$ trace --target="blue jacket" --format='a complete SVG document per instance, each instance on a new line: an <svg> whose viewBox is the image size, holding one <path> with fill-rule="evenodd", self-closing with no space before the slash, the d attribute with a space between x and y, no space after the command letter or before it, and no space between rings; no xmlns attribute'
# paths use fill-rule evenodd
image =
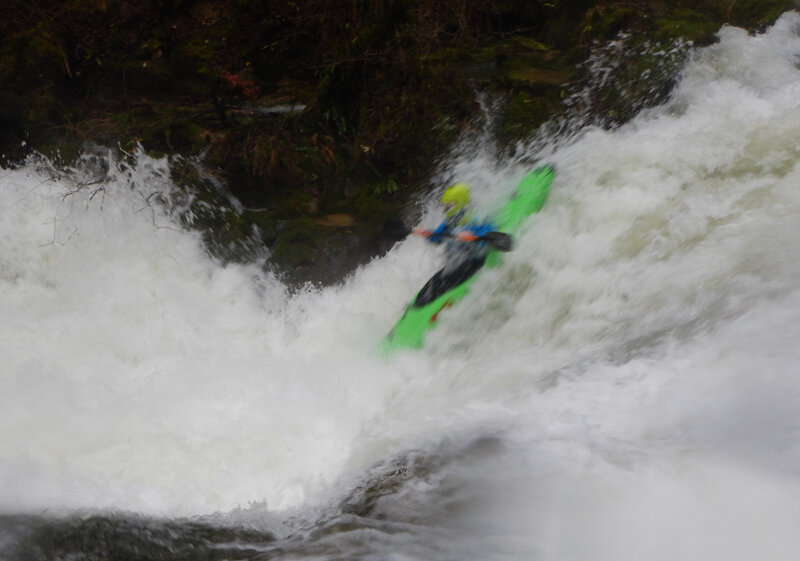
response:
<svg viewBox="0 0 800 561"><path fill-rule="evenodd" d="M445 249L448 267L460 264L469 259L484 259L488 250L488 243L479 241L471 242L460 241L453 238L457 231L468 231L478 236L482 236L495 229L491 223L487 222L482 223L467 217L466 211L462 210L451 217L445 218L426 240L436 244L446 242Z"/></svg>

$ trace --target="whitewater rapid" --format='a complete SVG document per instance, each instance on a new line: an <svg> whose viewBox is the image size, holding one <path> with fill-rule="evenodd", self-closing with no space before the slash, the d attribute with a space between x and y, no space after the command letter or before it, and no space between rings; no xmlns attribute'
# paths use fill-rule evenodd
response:
<svg viewBox="0 0 800 561"><path fill-rule="evenodd" d="M36 163L0 174L0 513L65 513L80 511L121 511L172 517L200 515L272 517L271 529L279 534L284 514L326 508L376 465L412 452L449 458L438 470L413 479L377 506L378 514L417 529L336 548L396 559L796 560L800 552L800 208L800 16L789 12L761 36L723 27L719 43L700 50L688 63L670 100L615 130L588 129L566 144L521 147L517 158L498 160L491 148L452 158L435 187L457 177L472 184L480 211L503 200L535 159L556 165L550 199L499 268L480 275L464 302L443 314L425 349L384 360L374 350L412 296L440 264L441 254L420 240L409 238L335 287L292 294L257 266L219 265L206 254L199 234L182 229L152 195L170 190L167 162L140 155L131 162L114 162L103 183L83 186ZM431 225L438 220L431 205L421 221Z"/></svg>

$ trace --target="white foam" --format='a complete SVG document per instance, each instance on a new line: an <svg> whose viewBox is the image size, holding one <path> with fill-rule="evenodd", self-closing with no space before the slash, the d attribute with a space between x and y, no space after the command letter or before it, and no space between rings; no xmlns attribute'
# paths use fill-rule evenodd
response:
<svg viewBox="0 0 800 561"><path fill-rule="evenodd" d="M410 238L339 286L289 297L279 284L251 267L220 266L207 257L197 235L181 231L146 196L166 180L159 163L140 155L142 166L111 177L95 195L27 168L0 174L0 507L6 512L106 508L174 515L225 511L263 501L274 511L310 503L371 465L406 450L488 434L497 435L507 450L488 459L466 455L448 479L462 505L446 522L466 544L479 527L495 552L519 551L555 559L796 559L798 486L798 369L800 242L800 86L798 14L786 14L768 34L752 37L731 28L689 64L672 100L615 131L591 130L547 155L559 170L546 206L521 235L502 268L483 273L462 305L447 311L423 352L402 353L387 363L372 352L407 302L438 265L438 251ZM438 184L457 177L472 184L482 209L509 193L526 168L517 162L497 162L491 149L451 161ZM404 508L423 510L439 499L420 494ZM502 548L491 537L508 538Z"/></svg>

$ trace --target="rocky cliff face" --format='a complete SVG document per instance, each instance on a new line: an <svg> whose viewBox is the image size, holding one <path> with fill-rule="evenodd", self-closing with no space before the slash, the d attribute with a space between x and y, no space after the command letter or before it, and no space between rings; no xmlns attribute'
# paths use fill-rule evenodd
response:
<svg viewBox="0 0 800 561"><path fill-rule="evenodd" d="M147 152L200 157L205 167L243 203L243 209L208 217L193 225L207 230L211 249L222 259L241 259L250 241L271 248L271 261L290 282L335 282L357 265L389 247L381 237L381 225L400 212L414 194L425 188L437 160L478 116L477 91L497 101L496 138L500 149L534 133L545 121L555 131L588 123L613 127L668 94L681 60L692 44L709 42L721 24L730 23L757 31L794 6L794 0L677 2L564 0L548 1L491 0L484 2L404 0L345 2L334 0L251 2L240 0L62 0L54 2L8 1L0 31L0 165L13 166L35 150L64 165L73 161L89 142L130 149L140 144ZM177 164L175 179L186 188L208 193L205 179ZM601 82L588 62L604 56L613 61L613 78Z"/></svg>

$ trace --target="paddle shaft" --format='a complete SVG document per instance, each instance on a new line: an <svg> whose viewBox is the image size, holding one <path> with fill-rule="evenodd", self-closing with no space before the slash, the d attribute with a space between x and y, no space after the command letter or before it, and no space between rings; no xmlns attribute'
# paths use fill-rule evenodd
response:
<svg viewBox="0 0 800 561"><path fill-rule="evenodd" d="M500 232L489 232L481 236L464 231L457 234L437 234L429 230L419 229L411 231L412 234L428 237L435 235L446 238L454 239L463 242L484 242L488 243L495 249L506 252L512 250L512 240L510 235Z"/></svg>

